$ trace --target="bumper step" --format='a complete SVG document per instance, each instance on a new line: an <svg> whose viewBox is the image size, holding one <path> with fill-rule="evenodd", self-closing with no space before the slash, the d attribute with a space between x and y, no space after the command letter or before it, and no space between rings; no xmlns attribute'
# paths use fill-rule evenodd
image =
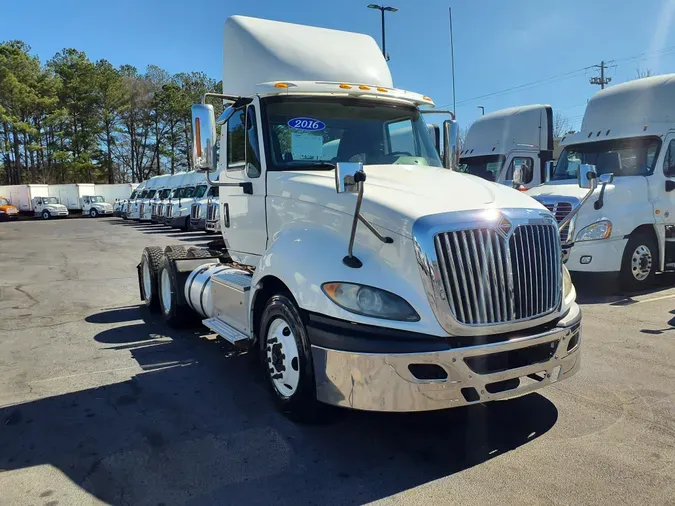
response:
<svg viewBox="0 0 675 506"><path fill-rule="evenodd" d="M248 336L216 317L202 320L203 324L211 330L232 344L236 344L248 340Z"/></svg>

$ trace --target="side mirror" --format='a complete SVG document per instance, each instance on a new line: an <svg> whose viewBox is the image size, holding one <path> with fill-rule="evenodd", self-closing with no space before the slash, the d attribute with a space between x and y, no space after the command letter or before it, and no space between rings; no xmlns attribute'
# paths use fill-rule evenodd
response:
<svg viewBox="0 0 675 506"><path fill-rule="evenodd" d="M358 193L359 189L359 183L365 181L365 174L363 171L363 164L359 162L338 162L336 166L335 173L336 193Z"/></svg>
<svg viewBox="0 0 675 506"><path fill-rule="evenodd" d="M610 184L612 183L614 178L614 174L612 173L608 173L600 175L598 180L600 184Z"/></svg>
<svg viewBox="0 0 675 506"><path fill-rule="evenodd" d="M587 164L581 164L578 171L578 184L580 188L593 189L597 188L597 176L595 170L595 166Z"/></svg>
<svg viewBox="0 0 675 506"><path fill-rule="evenodd" d="M436 125L431 124L426 126L430 135L435 148L440 157L441 156L440 135L440 128Z"/></svg>
<svg viewBox="0 0 675 506"><path fill-rule="evenodd" d="M525 183L523 183L523 165L521 164L517 164L514 166L513 179L513 185L514 187L518 187Z"/></svg>
<svg viewBox="0 0 675 506"><path fill-rule="evenodd" d="M443 124L444 163L446 168L455 171L459 170L459 124L454 120L445 120Z"/></svg>
<svg viewBox="0 0 675 506"><path fill-rule="evenodd" d="M550 160L546 162L545 169L545 181L549 181L551 178L555 170L555 162L552 160Z"/></svg>
<svg viewBox="0 0 675 506"><path fill-rule="evenodd" d="M216 169L216 162L214 154L214 147L216 144L216 125L214 109L212 105L208 104L197 104L192 106L191 110L192 114L192 127L193 139L192 154L193 164L195 169L203 172L209 172Z"/></svg>

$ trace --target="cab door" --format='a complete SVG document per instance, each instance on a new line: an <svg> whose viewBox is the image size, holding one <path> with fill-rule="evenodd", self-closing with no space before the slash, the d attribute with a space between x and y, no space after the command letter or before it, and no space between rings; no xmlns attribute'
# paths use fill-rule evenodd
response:
<svg viewBox="0 0 675 506"><path fill-rule="evenodd" d="M522 174L523 184L526 188L530 188L539 184L536 180L536 175L540 172L538 167L539 159L536 153L522 152L516 152L509 155L501 170L498 180L499 182L508 186L512 186L514 169L516 165L520 164L524 169Z"/></svg>
<svg viewBox="0 0 675 506"><path fill-rule="evenodd" d="M90 211L91 204L90 202L90 198L86 196L81 198L82 202L82 209L83 213L86 213Z"/></svg>
<svg viewBox="0 0 675 506"><path fill-rule="evenodd" d="M663 154L657 162L653 175L647 178L649 185L650 199L654 204L654 218L658 237L661 244L660 251L660 258L664 260L661 265L672 270L675 262L675 132L670 132L665 138L661 148Z"/></svg>
<svg viewBox="0 0 675 506"><path fill-rule="evenodd" d="M230 253L239 254L240 261L245 262L244 258L251 255L260 256L265 252L267 245L267 233L265 204L266 194L265 175L263 169L264 160L260 141L262 137L259 102L257 97L252 103L236 111L223 127L221 138L221 146L225 146L224 160L225 169L221 172L220 181L228 183L249 183L244 186L219 187L221 229Z"/></svg>

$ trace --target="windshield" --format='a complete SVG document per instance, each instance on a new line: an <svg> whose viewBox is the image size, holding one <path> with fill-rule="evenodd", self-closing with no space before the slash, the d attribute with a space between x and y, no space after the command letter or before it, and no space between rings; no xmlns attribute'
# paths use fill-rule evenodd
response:
<svg viewBox="0 0 675 506"><path fill-rule="evenodd" d="M156 190L152 189L154 190L149 190L144 198L151 198L155 195L156 191Z"/></svg>
<svg viewBox="0 0 675 506"><path fill-rule="evenodd" d="M290 170L315 167L330 169L336 162L361 162L365 164L413 164L443 167L421 114L415 107L354 98L288 97L273 97L265 100L266 136L272 141L264 143L268 148L268 163L271 170Z"/></svg>
<svg viewBox="0 0 675 506"><path fill-rule="evenodd" d="M6 206L10 205L8 200L4 199L5 198L0 198L0 206Z"/></svg>
<svg viewBox="0 0 675 506"><path fill-rule="evenodd" d="M163 189L159 194L159 199L163 199L162 200L167 198L171 192L171 189Z"/></svg>
<svg viewBox="0 0 675 506"><path fill-rule="evenodd" d="M195 187L186 187L188 188L184 188L184 192L182 195L182 197L189 198L189 197L193 197L195 189Z"/></svg>
<svg viewBox="0 0 675 506"><path fill-rule="evenodd" d="M478 176L489 181L496 181L498 177L505 159L505 155L489 155L485 156L481 156L462 158L460 161L459 171L462 172Z"/></svg>
<svg viewBox="0 0 675 506"><path fill-rule="evenodd" d="M143 190L140 195L140 196L138 197L142 199L146 197L148 191L147 190Z"/></svg>
<svg viewBox="0 0 675 506"><path fill-rule="evenodd" d="M59 204L59 202L58 198L54 197L43 197L43 203L44 205L49 204Z"/></svg>
<svg viewBox="0 0 675 506"><path fill-rule="evenodd" d="M90 199L91 203L102 203L104 202L104 198L101 196L91 196Z"/></svg>
<svg viewBox="0 0 675 506"><path fill-rule="evenodd" d="M633 138L594 142L567 146L561 154L551 178L552 181L559 180L576 179L580 164L588 164L595 165L597 174L614 173L615 176L647 176L653 172L656 160L662 141L656 137Z"/></svg>
<svg viewBox="0 0 675 506"><path fill-rule="evenodd" d="M207 197L218 197L219 195L218 191L218 187L212 186L214 187L210 187L207 194Z"/></svg>
<svg viewBox="0 0 675 506"><path fill-rule="evenodd" d="M130 194L129 200L133 200L136 196L136 190L134 190L131 195Z"/></svg>
<svg viewBox="0 0 675 506"><path fill-rule="evenodd" d="M203 197L207 189L207 186L205 185L199 185L201 186L197 186L195 190L194 195L195 198L199 198Z"/></svg>
<svg viewBox="0 0 675 506"><path fill-rule="evenodd" d="M182 197L183 188L177 188L172 191L171 198L177 198Z"/></svg>

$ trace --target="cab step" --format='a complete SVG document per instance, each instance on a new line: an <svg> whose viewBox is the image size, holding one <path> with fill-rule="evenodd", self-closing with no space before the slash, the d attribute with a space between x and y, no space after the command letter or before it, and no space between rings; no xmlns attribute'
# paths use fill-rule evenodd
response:
<svg viewBox="0 0 675 506"><path fill-rule="evenodd" d="M247 335L241 332L228 324L217 317L213 317L202 321L204 325L224 339L232 344L240 343L249 339Z"/></svg>

